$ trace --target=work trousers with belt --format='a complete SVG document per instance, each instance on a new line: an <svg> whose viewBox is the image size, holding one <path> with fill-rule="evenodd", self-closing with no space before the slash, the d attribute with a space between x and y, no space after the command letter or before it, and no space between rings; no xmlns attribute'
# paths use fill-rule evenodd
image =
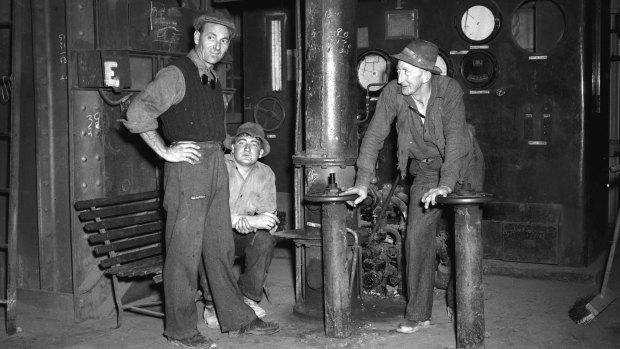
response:
<svg viewBox="0 0 620 349"><path fill-rule="evenodd" d="M436 255L436 233L442 213L441 205L432 205L426 210L420 198L430 189L438 186L442 162L440 157L427 161L412 160L410 172L415 176L410 191L407 224L407 235L405 241L406 276L407 293L408 297L405 314L405 318L409 320L422 321L429 320L432 314L433 292L435 283ZM468 176L464 181L473 189L478 191L482 190L484 171L484 162L481 152L474 152L474 159L470 165ZM458 190L460 186L457 182L457 188L453 188L454 192Z"/></svg>
<svg viewBox="0 0 620 349"><path fill-rule="evenodd" d="M202 141L199 145L202 156L199 162L193 165L185 162L173 163L166 162L164 172L164 208L167 212L165 239L165 262L163 270L164 295L165 299L165 337L180 339L190 338L199 333L197 329L197 311L195 301L198 279L198 269L202 259L210 282L212 295L222 331L236 330L257 318L251 308L245 304L232 269L234 258L234 243L230 230L231 226L229 204L228 176L220 144Z"/></svg>

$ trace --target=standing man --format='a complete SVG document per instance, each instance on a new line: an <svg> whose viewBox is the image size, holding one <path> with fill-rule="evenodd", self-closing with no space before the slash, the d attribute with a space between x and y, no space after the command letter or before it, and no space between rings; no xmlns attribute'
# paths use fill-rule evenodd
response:
<svg viewBox="0 0 620 349"><path fill-rule="evenodd" d="M224 145L232 151L224 157L228 173L230 194L229 201L232 226L232 235L234 239L236 256L244 256L244 266L238 281L238 286L243 294L245 303L251 307L260 319L267 314L257 303L262 299L263 289L268 270L273 257L276 240L271 234L277 227L279 221L276 215L276 197L275 176L270 167L257 160L270 153L270 146L260 125L248 122L240 126L235 136L225 141ZM204 314L204 320L210 328L219 328L218 321L212 305L206 304Z"/></svg>
<svg viewBox="0 0 620 349"><path fill-rule="evenodd" d="M228 12L216 11L199 15L194 21L194 49L159 72L154 80L133 101L128 111L126 125L131 132L136 133L164 160L164 207L167 212L165 239L165 262L163 270L165 305L165 335L170 343L186 348L208 348L214 344L197 330L197 313L194 298L197 287L199 263L203 260L208 277L211 281L211 290L221 322L222 331L258 334L271 334L280 330L276 322L263 322L243 300L232 269L234 258L234 242L230 233L228 179L222 146L225 137L224 104L221 85L213 68L223 57L235 32L235 24ZM163 139L157 131L158 126L157 118L161 120Z"/></svg>
<svg viewBox="0 0 620 349"><path fill-rule="evenodd" d="M414 39L401 52L392 56L398 60L397 68L398 80L390 82L384 87L378 100L376 110L363 139L357 163L358 171L355 185L340 195L359 194L358 198L350 204L356 205L366 198L370 180L373 176L377 155L390 131L390 124L397 118L398 148L398 165L402 178L406 176L407 162L411 158L409 171L414 177L410 192L408 219L405 247L407 292L408 298L404 320L396 330L401 333L412 333L430 326L436 261L435 236L442 209L435 207L436 196L445 196L455 190L457 186L467 183L475 190L481 190L483 177L483 159L472 130L465 120L465 109L459 84L452 78L440 75L441 71L435 64L438 52L437 46L427 41Z"/></svg>

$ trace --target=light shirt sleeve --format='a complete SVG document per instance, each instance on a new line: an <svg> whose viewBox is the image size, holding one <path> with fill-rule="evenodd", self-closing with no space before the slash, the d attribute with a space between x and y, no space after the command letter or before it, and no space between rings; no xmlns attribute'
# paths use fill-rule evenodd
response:
<svg viewBox="0 0 620 349"><path fill-rule="evenodd" d="M177 104L184 98L185 90L185 83L183 74L179 68L171 65L160 70L157 74L154 80L147 85L144 91L140 92L132 101L127 112L127 120L123 120L124 125L133 133L141 133L156 130L158 126L157 118L166 111L173 105Z"/></svg>

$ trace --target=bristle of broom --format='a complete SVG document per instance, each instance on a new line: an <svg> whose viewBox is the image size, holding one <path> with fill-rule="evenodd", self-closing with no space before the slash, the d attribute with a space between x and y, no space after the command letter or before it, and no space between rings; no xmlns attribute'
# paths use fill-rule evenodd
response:
<svg viewBox="0 0 620 349"><path fill-rule="evenodd" d="M591 295L578 299L574 304L569 310L568 314L572 321L573 321L577 324L583 325L587 324L593 320L596 316L587 308L587 304L596 296L594 295Z"/></svg>

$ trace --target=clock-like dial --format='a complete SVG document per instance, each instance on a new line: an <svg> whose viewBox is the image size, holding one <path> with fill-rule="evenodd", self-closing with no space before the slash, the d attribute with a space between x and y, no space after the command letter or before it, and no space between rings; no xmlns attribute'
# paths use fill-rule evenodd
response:
<svg viewBox="0 0 620 349"><path fill-rule="evenodd" d="M461 14L459 30L465 40L474 43L483 43L488 41L494 37L500 29L501 19L498 13L488 6L482 5L474 5L465 9Z"/></svg>
<svg viewBox="0 0 620 349"><path fill-rule="evenodd" d="M357 72L357 77L359 85L365 90L372 91L377 91L381 89L383 85L387 83L390 72L390 64L387 56L375 51L371 51L361 55L358 61Z"/></svg>
<svg viewBox="0 0 620 349"><path fill-rule="evenodd" d="M441 72L440 76L441 75L448 75L448 64L446 60L443 56L439 55L438 54L435 65L436 67L440 68Z"/></svg>
<svg viewBox="0 0 620 349"><path fill-rule="evenodd" d="M487 87L493 83L497 75L499 68L496 60L493 54L485 50L472 50L463 57L460 68L461 75L466 85L473 89L481 89Z"/></svg>

